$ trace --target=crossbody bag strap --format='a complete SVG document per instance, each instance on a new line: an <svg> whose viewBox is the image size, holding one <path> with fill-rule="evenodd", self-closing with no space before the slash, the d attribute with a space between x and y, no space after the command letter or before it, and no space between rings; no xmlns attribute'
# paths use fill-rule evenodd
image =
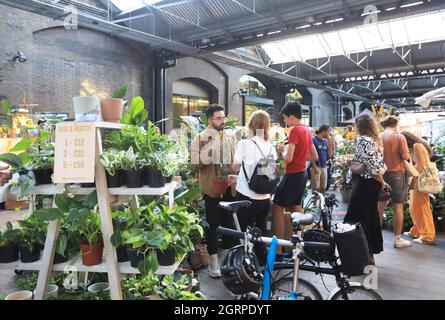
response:
<svg viewBox="0 0 445 320"><path fill-rule="evenodd" d="M250 181L247 175L246 169L245 168L244 161L242 161L242 166L246 181L247 181L248 184Z"/></svg>

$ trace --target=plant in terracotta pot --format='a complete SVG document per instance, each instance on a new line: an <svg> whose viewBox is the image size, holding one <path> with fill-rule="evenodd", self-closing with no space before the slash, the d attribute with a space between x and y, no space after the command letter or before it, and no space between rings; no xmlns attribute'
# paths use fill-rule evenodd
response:
<svg viewBox="0 0 445 320"><path fill-rule="evenodd" d="M125 84L124 86L115 91L111 98L106 98L101 101L101 112L103 120L109 122L120 123L123 111L124 102L124 98L127 92L128 84Z"/></svg>
<svg viewBox="0 0 445 320"><path fill-rule="evenodd" d="M14 229L12 223L7 221L6 226L6 230L0 232L0 263L8 263L16 261L19 259L19 253L17 245L19 239L20 233L20 229Z"/></svg>
<svg viewBox="0 0 445 320"><path fill-rule="evenodd" d="M46 220L51 220L63 217L66 213L67 229L68 232L80 239L80 247L83 265L96 265L102 263L103 243L101 228L101 223L98 208L97 192L93 191L82 200L78 200L66 194L56 194L55 201L57 208L39 211L40 219L44 214Z"/></svg>
<svg viewBox="0 0 445 320"><path fill-rule="evenodd" d="M100 264L102 262L103 246L100 218L97 207L94 209L85 208L77 209L70 209L69 214L70 223L72 230L70 231L77 231L81 238L80 246L83 264L88 266Z"/></svg>

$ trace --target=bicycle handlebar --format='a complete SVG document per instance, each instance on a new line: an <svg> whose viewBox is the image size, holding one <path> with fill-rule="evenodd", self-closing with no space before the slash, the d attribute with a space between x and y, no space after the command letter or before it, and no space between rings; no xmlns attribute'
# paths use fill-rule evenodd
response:
<svg viewBox="0 0 445 320"><path fill-rule="evenodd" d="M245 232L238 231L231 229L218 226L216 230L219 234L240 239L245 239ZM330 244L322 242L305 242L301 241L300 244L303 248L322 249L326 249L324 250L330 249ZM249 233L247 233L247 237L249 241L256 242L260 242L270 244L273 238L267 237L263 237L255 238ZM287 247L293 247L294 245L290 240L277 239L279 245Z"/></svg>

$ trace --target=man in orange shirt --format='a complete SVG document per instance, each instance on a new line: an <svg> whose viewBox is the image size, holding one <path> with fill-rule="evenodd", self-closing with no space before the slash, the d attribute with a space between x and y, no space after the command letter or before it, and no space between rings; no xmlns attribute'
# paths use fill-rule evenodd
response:
<svg viewBox="0 0 445 320"><path fill-rule="evenodd" d="M381 124L385 131L380 136L382 140L384 151L384 160L387 167L387 170L383 178L391 186L391 191L390 195L381 193L379 197L379 203L378 207L380 216L381 224L383 221L383 213L389 199L391 199L394 212L393 225L393 230L395 235L394 248L401 248L410 246L411 242L401 238L403 223L403 206L407 196L407 184L405 176L405 171L404 160L410 160L410 155L406 138L397 132L398 119L393 116L389 116L382 119Z"/></svg>

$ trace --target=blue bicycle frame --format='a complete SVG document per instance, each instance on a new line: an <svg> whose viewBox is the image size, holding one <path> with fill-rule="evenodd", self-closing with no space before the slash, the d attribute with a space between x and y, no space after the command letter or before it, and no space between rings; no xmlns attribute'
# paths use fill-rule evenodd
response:
<svg viewBox="0 0 445 320"><path fill-rule="evenodd" d="M276 256L276 250L278 246L278 241L276 237L277 236L273 236L268 252L267 260L264 274L262 290L260 300L270 300L271 279L274 269L275 260ZM284 300L297 300L297 295L295 291L291 291L289 296Z"/></svg>

